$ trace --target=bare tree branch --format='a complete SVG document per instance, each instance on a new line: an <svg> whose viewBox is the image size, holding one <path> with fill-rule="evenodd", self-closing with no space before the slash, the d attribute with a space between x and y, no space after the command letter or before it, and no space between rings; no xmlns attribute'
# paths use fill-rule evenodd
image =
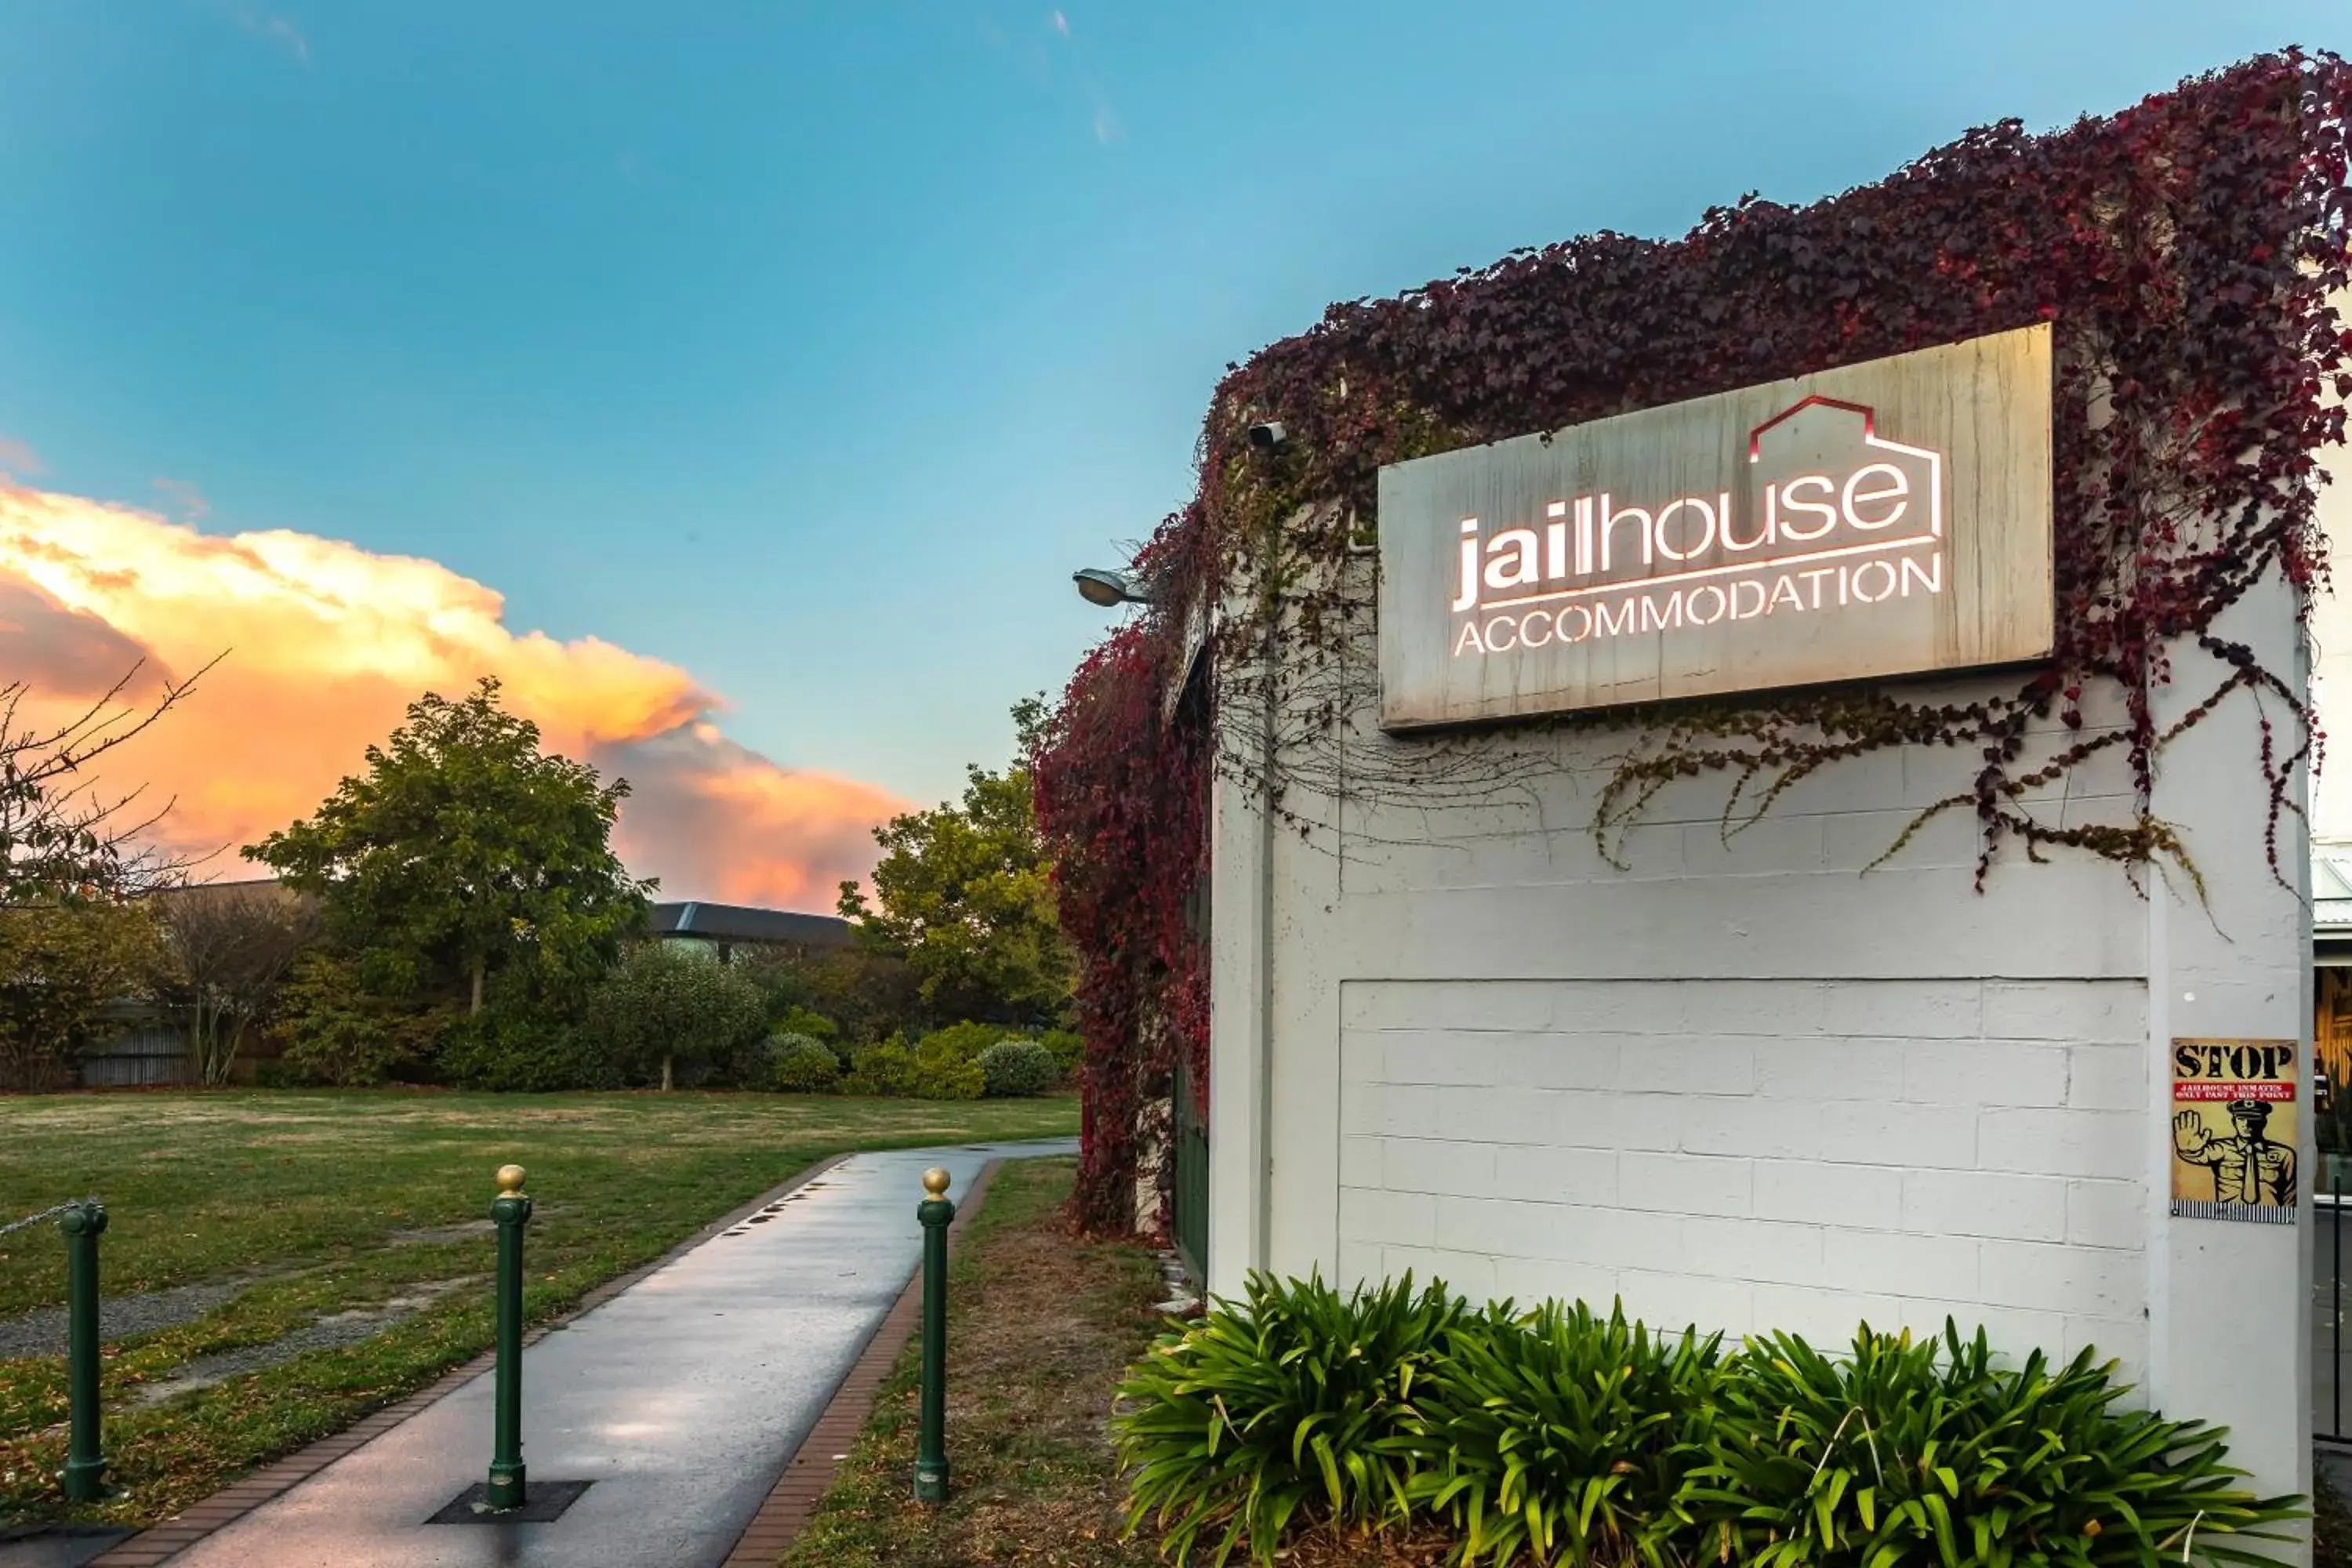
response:
<svg viewBox="0 0 2352 1568"><path fill-rule="evenodd" d="M124 700L145 666L135 664L104 693L72 718L47 728L30 728L21 718L33 689L22 679L0 683L0 908L78 897L123 898L180 879L196 860L171 855L146 842L147 836L172 808L169 799L151 812L141 806L143 785L120 795L102 794L88 772L99 760L145 731L185 699L225 652L183 680L163 679L160 694L135 703Z"/></svg>

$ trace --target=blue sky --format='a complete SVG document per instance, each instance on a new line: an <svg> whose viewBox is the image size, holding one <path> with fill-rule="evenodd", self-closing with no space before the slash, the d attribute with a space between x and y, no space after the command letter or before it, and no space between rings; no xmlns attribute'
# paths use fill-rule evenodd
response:
<svg viewBox="0 0 2352 1568"><path fill-rule="evenodd" d="M288 0L0 0L0 437L38 451L43 487L188 514L200 495L207 531L284 527L436 561L505 592L510 626L601 637L682 665L730 700L729 732L774 758L934 800L1010 746L1009 703L1061 680L1106 623L1067 584L1185 499L1201 411L1224 363L1313 322L1328 300L1395 290L1512 248L1601 227L1670 236L1746 190L1798 202L1873 178L1971 124L2014 114L2041 128L2120 106L2189 73L2291 42L2352 49L2352 9L2338 0L2000 0L1960 5L1289 5L705 4L688 6Z"/></svg>

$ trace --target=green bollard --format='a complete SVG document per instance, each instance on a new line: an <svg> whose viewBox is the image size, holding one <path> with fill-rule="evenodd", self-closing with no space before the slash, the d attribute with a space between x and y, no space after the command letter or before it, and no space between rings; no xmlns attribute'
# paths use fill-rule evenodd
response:
<svg viewBox="0 0 2352 1568"><path fill-rule="evenodd" d="M522 1507L526 1499L525 1468L520 1452L523 1264L523 1234L532 1211L532 1201L522 1191L526 1173L520 1165L508 1163L498 1171L499 1193L490 1206L490 1216L498 1226L497 1319L494 1455L488 1471L485 1501L491 1510L505 1510Z"/></svg>
<svg viewBox="0 0 2352 1568"><path fill-rule="evenodd" d="M101 1499L106 1461L101 1449L99 1237L107 1226L107 1212L100 1203L90 1200L68 1206L59 1223L67 1241L68 1274L68 1383L69 1425L68 1457L63 1474L63 1490L68 1501L88 1502Z"/></svg>
<svg viewBox="0 0 2352 1568"><path fill-rule="evenodd" d="M947 1312L947 1231L956 1210L945 1195L951 1179L946 1170L935 1168L925 1173L922 1183L929 1195L919 1206L918 1217L924 1229L920 1419L914 1489L917 1501L942 1503L948 1497L950 1470L944 1446Z"/></svg>

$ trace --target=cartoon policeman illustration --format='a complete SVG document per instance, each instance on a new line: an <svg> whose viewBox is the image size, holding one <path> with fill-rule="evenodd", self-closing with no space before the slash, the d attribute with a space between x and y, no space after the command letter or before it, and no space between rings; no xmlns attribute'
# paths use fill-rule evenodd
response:
<svg viewBox="0 0 2352 1568"><path fill-rule="evenodd" d="M2214 1201L2223 1204L2288 1206L2295 1202L2295 1156L2293 1148L2269 1141L2264 1132L2272 1113L2270 1107L2258 1100L2237 1100L2228 1104L2227 1112L2237 1131L2234 1137L2213 1137L2199 1110L2181 1110L2172 1120L2176 1156L2186 1164L2209 1168L2215 1183Z"/></svg>

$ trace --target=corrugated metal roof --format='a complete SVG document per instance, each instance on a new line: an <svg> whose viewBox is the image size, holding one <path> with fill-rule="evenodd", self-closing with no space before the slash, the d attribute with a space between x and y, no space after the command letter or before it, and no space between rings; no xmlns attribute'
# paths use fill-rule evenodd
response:
<svg viewBox="0 0 2352 1568"><path fill-rule="evenodd" d="M2352 847L2332 847L2314 853L2311 865L2311 886L2315 931L2331 934L2352 932Z"/></svg>

